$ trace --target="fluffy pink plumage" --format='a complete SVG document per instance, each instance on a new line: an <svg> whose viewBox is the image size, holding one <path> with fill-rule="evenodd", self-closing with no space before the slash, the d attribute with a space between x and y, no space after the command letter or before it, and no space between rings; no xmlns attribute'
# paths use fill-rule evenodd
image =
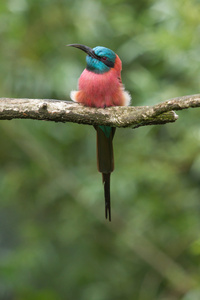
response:
<svg viewBox="0 0 200 300"><path fill-rule="evenodd" d="M108 72L101 74L96 73L89 71L86 69L84 70L79 79L78 87L79 91L71 91L71 99L82 104L86 106L103 108L113 106L124 106L129 105L131 97L130 97L129 93L124 90L124 87L121 81L121 74L122 64L120 59L116 54L115 64L114 68L111 68Z"/></svg>

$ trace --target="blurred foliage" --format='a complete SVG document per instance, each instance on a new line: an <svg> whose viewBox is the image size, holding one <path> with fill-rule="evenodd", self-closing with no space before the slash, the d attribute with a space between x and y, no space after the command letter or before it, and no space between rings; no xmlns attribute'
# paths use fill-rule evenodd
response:
<svg viewBox="0 0 200 300"><path fill-rule="evenodd" d="M26 120L0 121L1 144L0 154L0 300L59 300L63 299L98 300L124 299L153 300L196 300L200 299L200 150L199 109L179 112L180 119L174 124L136 129L118 129L114 140L116 170L112 175L112 213L113 219L111 224L104 220L104 204L101 177L96 168L95 133L93 127L74 124L63 124ZM200 2L196 0L98 0L8 0L0 2L0 63L1 67L0 78L1 97L69 99L70 90L76 88L77 80L85 65L85 54L77 50L64 47L70 43L81 43L92 47L102 45L113 49L123 61L122 81L133 96L132 105L150 105L178 96L199 93L200 71L200 25L199 20Z"/></svg>

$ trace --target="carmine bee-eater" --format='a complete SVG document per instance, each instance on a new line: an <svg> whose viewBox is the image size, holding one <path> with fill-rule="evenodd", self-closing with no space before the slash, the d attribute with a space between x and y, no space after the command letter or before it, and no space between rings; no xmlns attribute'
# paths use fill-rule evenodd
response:
<svg viewBox="0 0 200 300"><path fill-rule="evenodd" d="M99 46L92 49L84 45L78 44L70 44L66 46L70 46L75 47L82 50L87 53L86 60L87 65L79 78L78 91L72 91L70 95L71 99L85 106L103 108L114 106L124 106L129 105L131 98L128 92L125 91L121 79L121 74L122 64L120 58L111 50L107 48ZM116 128L107 126L95 126L97 137L97 163L99 172L101 172L104 186L105 208L105 217L111 221L110 192L110 175L114 168L113 147L112 143Z"/></svg>

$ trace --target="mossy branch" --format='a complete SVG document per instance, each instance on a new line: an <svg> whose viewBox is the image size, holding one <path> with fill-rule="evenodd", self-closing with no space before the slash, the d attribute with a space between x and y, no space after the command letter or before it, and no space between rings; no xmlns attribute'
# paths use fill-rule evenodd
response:
<svg viewBox="0 0 200 300"><path fill-rule="evenodd" d="M200 94L185 96L171 99L152 106L142 106L120 107L112 107L104 109L85 107L79 104L70 101L47 99L0 98L0 120L23 119L30 119L51 121L60 122L72 122L81 124L96 125L107 125L117 127L130 127L135 128L147 125L156 125L174 122L178 119L178 115L172 110L179 110L191 108L200 107Z"/></svg>

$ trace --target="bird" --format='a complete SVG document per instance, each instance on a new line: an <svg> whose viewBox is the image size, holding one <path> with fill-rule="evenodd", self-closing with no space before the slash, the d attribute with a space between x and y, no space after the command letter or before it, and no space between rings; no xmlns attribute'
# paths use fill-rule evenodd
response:
<svg viewBox="0 0 200 300"><path fill-rule="evenodd" d="M78 48L86 53L86 67L83 71L78 81L78 91L71 91L70 96L71 100L79 103L85 106L100 108L105 108L115 106L127 106L130 104L131 98L130 94L125 89L122 83L121 77L122 63L118 55L110 49L102 46L97 46L93 48L80 44L68 44L67 46ZM102 125L94 126L96 131L97 149L97 164L99 172L102 173L102 179L104 187L105 209L105 218L111 220L111 210L110 187L110 177L111 173L114 169L113 139L114 137L116 128Z"/></svg>

